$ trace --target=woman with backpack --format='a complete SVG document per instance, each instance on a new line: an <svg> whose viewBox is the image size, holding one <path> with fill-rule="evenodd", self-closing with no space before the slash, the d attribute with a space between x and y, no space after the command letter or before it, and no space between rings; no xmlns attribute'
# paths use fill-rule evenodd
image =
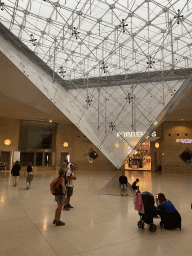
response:
<svg viewBox="0 0 192 256"><path fill-rule="evenodd" d="M64 171L65 170L61 169L59 171L59 177L53 180L50 186L51 191L54 196L55 194L55 200L57 203L57 208L55 212L55 219L53 220L53 224L56 224L56 226L62 226L66 224L64 222L60 220L62 208L63 207L65 198L66 190L64 183Z"/></svg>
<svg viewBox="0 0 192 256"><path fill-rule="evenodd" d="M33 171L32 164L33 163L29 162L26 170L24 174L24 178L25 177L25 173L27 172L26 183L27 190L30 188L31 182L33 179L34 174Z"/></svg>

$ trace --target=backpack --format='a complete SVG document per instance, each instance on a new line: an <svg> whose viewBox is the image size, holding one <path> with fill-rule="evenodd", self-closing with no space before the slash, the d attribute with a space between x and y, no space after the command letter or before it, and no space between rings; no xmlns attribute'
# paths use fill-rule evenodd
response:
<svg viewBox="0 0 192 256"><path fill-rule="evenodd" d="M31 181L33 180L33 174L30 172L28 172L27 179Z"/></svg>
<svg viewBox="0 0 192 256"><path fill-rule="evenodd" d="M59 177L55 178L54 178L51 183L50 186L51 193L54 195L59 195L60 194L59 181Z"/></svg>

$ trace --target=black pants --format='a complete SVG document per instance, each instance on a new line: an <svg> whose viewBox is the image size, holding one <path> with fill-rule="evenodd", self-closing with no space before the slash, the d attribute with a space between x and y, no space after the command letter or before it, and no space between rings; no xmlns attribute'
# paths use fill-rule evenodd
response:
<svg viewBox="0 0 192 256"><path fill-rule="evenodd" d="M178 211L170 213L165 213L164 211L158 210L158 215L160 215L162 223L163 224L165 229L170 229L181 228L181 217Z"/></svg>

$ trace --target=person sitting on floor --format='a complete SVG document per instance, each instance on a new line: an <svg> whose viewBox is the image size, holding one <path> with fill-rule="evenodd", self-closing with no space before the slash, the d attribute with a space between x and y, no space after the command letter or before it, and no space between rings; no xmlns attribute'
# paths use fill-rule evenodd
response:
<svg viewBox="0 0 192 256"><path fill-rule="evenodd" d="M132 187L133 190L139 190L139 186L135 185L139 182L139 179L137 177L136 181L133 182Z"/></svg>
<svg viewBox="0 0 192 256"><path fill-rule="evenodd" d="M119 182L121 186L121 195L123 195L127 194L127 184L128 182L127 177L126 177L124 172L122 172L122 174L119 178Z"/></svg>

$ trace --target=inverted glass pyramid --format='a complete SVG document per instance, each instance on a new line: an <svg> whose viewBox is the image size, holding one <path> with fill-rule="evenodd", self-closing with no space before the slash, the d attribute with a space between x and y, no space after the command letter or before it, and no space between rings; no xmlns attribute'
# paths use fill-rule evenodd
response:
<svg viewBox="0 0 192 256"><path fill-rule="evenodd" d="M159 125L166 116L186 94L191 87L190 77L192 60L191 51L192 41L191 36L192 20L190 10L192 6L191 1L175 1L165 0L160 3L152 0L138 1L125 0L113 1L91 1L83 0L77 1L73 0L53 1L46 0L10 1L0 1L0 21L7 28L23 43L52 69L52 78L49 73L49 84L45 85L54 91L51 96L47 94L50 99L54 98L54 103L106 156L118 169L127 157L146 137L150 133ZM61 93L65 93L65 100L61 98ZM27 57L31 59L32 55L28 52ZM64 87L58 91L57 86Z"/></svg>

